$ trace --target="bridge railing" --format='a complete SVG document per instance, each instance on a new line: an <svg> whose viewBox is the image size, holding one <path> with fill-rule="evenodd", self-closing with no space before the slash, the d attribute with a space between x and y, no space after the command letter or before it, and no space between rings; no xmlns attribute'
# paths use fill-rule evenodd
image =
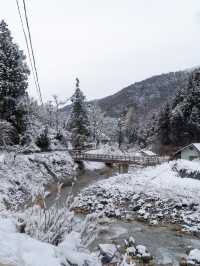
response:
<svg viewBox="0 0 200 266"><path fill-rule="evenodd" d="M138 156L120 155L115 155L101 154L97 154L83 153L74 151L73 153L72 151L72 157L76 160L89 160L93 161L98 160L96 161L113 162L123 162L140 164L145 165L150 165L162 163L163 161L167 161L161 158L156 156L154 157L142 157Z"/></svg>

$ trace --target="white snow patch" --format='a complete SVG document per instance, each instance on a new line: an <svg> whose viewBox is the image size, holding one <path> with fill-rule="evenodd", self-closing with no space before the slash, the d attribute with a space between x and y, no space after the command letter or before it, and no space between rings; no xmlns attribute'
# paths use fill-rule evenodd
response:
<svg viewBox="0 0 200 266"><path fill-rule="evenodd" d="M88 252L80 250L81 245L80 237L78 233L73 232L66 237L65 241L56 247L50 244L46 243L33 239L25 234L21 234L16 231L15 222L9 219L0 217L0 264L6 265L23 266L42 266L46 265L51 266L60 266L68 261L73 264L80 266L84 265L85 261L87 261L89 266L100 266L100 264L95 256L88 253Z"/></svg>
<svg viewBox="0 0 200 266"><path fill-rule="evenodd" d="M85 160L84 164L85 168L92 171L94 170L98 170L104 168L105 166L105 164L100 162L86 162Z"/></svg>
<svg viewBox="0 0 200 266"><path fill-rule="evenodd" d="M200 263L200 250L198 249L194 249L190 251L188 258L188 260L190 260Z"/></svg>
<svg viewBox="0 0 200 266"><path fill-rule="evenodd" d="M183 160L179 160L176 162L176 166L177 170L186 169L188 173L198 171L200 172L200 161L198 160L188 161L190 160L185 160L181 159Z"/></svg>

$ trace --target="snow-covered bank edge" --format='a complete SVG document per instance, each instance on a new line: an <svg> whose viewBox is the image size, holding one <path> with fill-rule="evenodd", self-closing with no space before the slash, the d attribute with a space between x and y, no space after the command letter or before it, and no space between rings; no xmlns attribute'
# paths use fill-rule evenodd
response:
<svg viewBox="0 0 200 266"><path fill-rule="evenodd" d="M33 201L37 195L43 194L43 195L47 194L51 184L71 182L74 177L74 165L73 161L67 151L61 151L57 152L35 153L26 155L24 154L19 154L2 152L0 155L0 180L1 184L0 191L0 210L9 209L17 209L19 208L28 202Z"/></svg>

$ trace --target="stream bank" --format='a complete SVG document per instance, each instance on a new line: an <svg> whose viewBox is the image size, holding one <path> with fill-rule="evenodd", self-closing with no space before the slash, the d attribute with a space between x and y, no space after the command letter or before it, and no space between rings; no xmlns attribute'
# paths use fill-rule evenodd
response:
<svg viewBox="0 0 200 266"><path fill-rule="evenodd" d="M180 226L176 225L177 224L171 225L166 224L164 225L159 224L149 225L146 223L133 219L125 221L118 217L118 219L110 217L104 225L100 227L99 233L97 238L90 246L91 251L95 251L98 244L107 243L114 243L117 245L123 245L125 239L127 239L131 236L133 236L137 243L144 245L149 249L155 260L155 265L178 265L182 257L184 257L188 250L195 248L200 248L200 238L180 232ZM88 187L96 186L100 182L106 184L112 176L116 176L117 169L112 170L111 168L105 167L101 169L91 170L87 169L79 175L72 189L68 187L63 188L61 194L61 201L62 203L71 192L74 198L86 191L88 197ZM78 212L76 219L82 220L85 216L82 212L81 216ZM98 190L92 196L98 196ZM112 191L112 185L107 188ZM95 198L93 198L93 203L95 203Z"/></svg>

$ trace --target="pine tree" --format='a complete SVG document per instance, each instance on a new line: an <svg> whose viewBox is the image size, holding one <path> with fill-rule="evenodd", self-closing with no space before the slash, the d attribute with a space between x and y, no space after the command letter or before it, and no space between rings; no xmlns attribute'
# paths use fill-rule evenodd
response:
<svg viewBox="0 0 200 266"><path fill-rule="evenodd" d="M19 50L18 45L13 42L13 39L6 23L2 20L0 23L0 119L5 120L11 123L16 129L18 133L23 133L26 127L25 122L25 108L21 100L26 94L26 90L28 85L28 77L29 71L27 66L25 62L25 57L23 51Z"/></svg>
<svg viewBox="0 0 200 266"><path fill-rule="evenodd" d="M68 126L72 133L72 142L73 148L78 149L83 149L86 141L87 141L90 134L89 133L89 123L85 101L85 97L79 87L79 81L80 80L76 79L76 89L74 94L71 99L72 103L72 108L71 115L70 117Z"/></svg>

